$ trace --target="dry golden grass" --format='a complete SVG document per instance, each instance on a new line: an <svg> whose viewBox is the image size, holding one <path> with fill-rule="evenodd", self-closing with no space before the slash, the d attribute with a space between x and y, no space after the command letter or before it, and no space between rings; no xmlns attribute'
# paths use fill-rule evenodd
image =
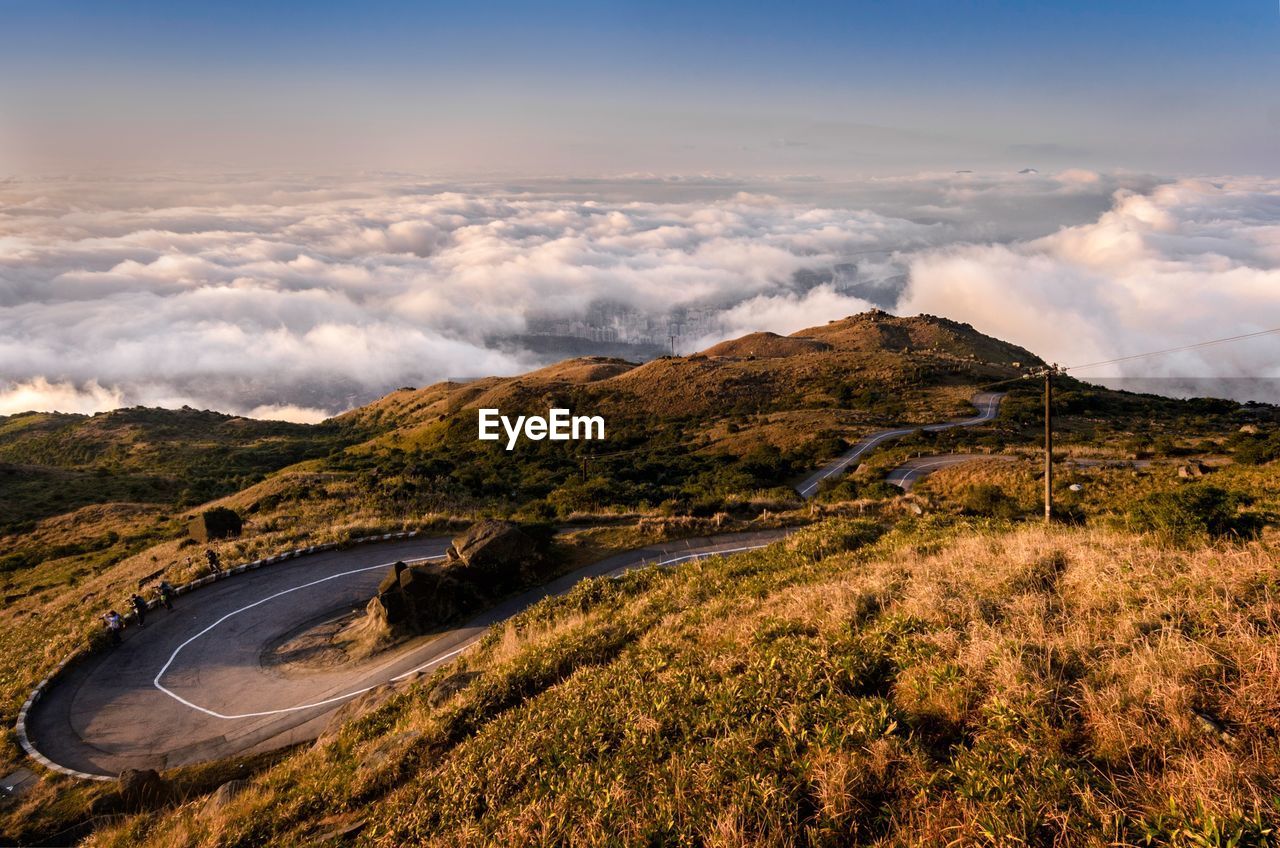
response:
<svg viewBox="0 0 1280 848"><path fill-rule="evenodd" d="M463 665L480 675L443 702L425 697L448 669L357 722L327 747L297 754L256 781L257 789L209 819L197 804L132 821L96 835L90 845L243 845L302 842L316 836L318 815L363 821L359 845L456 844L958 845L1269 844L1280 780L1280 691L1280 585L1275 548L1268 541L1174 550L1116 531L1074 528L952 529L927 523L859 549L860 525L835 522L765 552L610 581L594 581L501 627Z"/></svg>

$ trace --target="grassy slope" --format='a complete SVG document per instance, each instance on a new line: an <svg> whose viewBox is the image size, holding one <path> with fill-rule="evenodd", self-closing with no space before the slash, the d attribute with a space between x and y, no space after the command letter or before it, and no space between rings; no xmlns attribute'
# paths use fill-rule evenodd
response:
<svg viewBox="0 0 1280 848"><path fill-rule="evenodd" d="M866 523L836 520L761 553L587 583L567 597L541 604L489 637L480 650L347 727L336 741L295 754L254 780L252 789L212 816L197 802L164 814L141 815L92 839L93 845L294 845L334 828L362 825L357 844L656 844L781 845L1033 843L1041 844L1198 843L1193 836L1239 835L1243 844L1264 844L1280 790L1280 698L1273 683L1280 668L1280 603L1275 540L1181 550L1117 532L927 521L899 527L884 537ZM459 669L479 674L449 698L433 688Z"/></svg>
<svg viewBox="0 0 1280 848"><path fill-rule="evenodd" d="M639 366L603 359L573 360L521 376L398 392L338 419L341 425L369 434L371 439L328 464L420 509L436 509L443 496L476 509L527 509L544 518L611 507L716 510L753 491L782 485L834 456L866 431L904 421L926 422L970 414L973 386L1016 375L1013 363L1033 364L1035 358L1024 350L981 335L968 326L930 317L902 318L871 312L784 337L753 335L692 356L661 359ZM608 442L577 445L523 442L511 453L498 443L476 441L475 409L494 406L506 413L544 413L551 405L604 415ZM611 455L591 460L587 481L580 480L583 453Z"/></svg>
<svg viewBox="0 0 1280 848"><path fill-rule="evenodd" d="M338 428L252 420L208 411L133 408L90 416L37 413L0 417L0 532L27 532L37 521L96 503L127 501L183 506L195 504L238 490L267 473L312 456L324 455L342 440Z"/></svg>
<svg viewBox="0 0 1280 848"><path fill-rule="evenodd" d="M544 451L457 459L439 416L480 405L538 404L565 398L577 411L612 405L621 420L655 436L649 456L628 455L594 470L615 480L631 476L665 480L670 492L718 492L713 509L752 504L754 508L787 509L790 495L752 491L783 482L786 465L743 461L763 442L794 453L796 468L808 468L841 446L830 434L850 440L882 425L966 415L973 385L1012 374L1012 361L1033 362L1025 352L939 319L896 319L863 315L796 334L815 343L753 338L721 348L722 356L693 356L634 367L614 361L571 361L531 375L400 392L342 418L325 452L338 441L364 444L283 469L222 500L252 519L246 538L223 549L232 562L301 543L413 526L446 530L456 518L511 510L531 495L522 490L512 499L509 479L491 472L499 464L536 478L530 491L573 489L577 460ZM188 576L170 505L125 502L45 518L29 532L0 539L0 554L20 545L43 554L42 564L3 576L7 615L0 619L0 713L7 727L30 686L91 631L103 604L116 603L145 575L173 563L171 578ZM1244 421L1268 421L1275 411L1176 402L1064 386L1064 444L1071 450L1116 452L1150 445L1153 430L1166 435L1165 452L1221 448ZM208 430L159 426L170 413L128 410L117 427L106 427L112 480L150 472L180 480L183 467L210 467L231 443L245 448L233 455L281 459L280 450L313 449L306 427L262 425L207 419ZM932 452L981 444L989 448L1033 443L1038 431L1034 387L1014 390L997 426L947 434L876 457L872 463L885 465L914 449ZM59 429L96 420L44 416L0 421L0 444L14 437L54 443ZM55 777L45 789L74 811L85 798L66 781ZM1034 472L1026 469L1009 489L1034 499ZM0 753L0 765L15 764L18 754L10 732ZM943 510L962 500L941 488L932 497ZM1092 505L1089 520L1114 512L1114 501ZM476 446L473 427L463 426L452 437ZM137 416L150 419L156 434L139 436ZM100 474L51 464L47 473ZM466 481L486 497L457 493ZM90 495L121 499L106 485Z"/></svg>

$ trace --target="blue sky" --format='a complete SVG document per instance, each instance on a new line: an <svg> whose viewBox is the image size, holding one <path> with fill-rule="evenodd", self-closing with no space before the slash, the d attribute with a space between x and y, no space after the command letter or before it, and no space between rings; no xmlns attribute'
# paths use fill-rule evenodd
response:
<svg viewBox="0 0 1280 848"><path fill-rule="evenodd" d="M583 174L714 171L838 175L931 168L1086 167L1209 173L1275 173L1280 145L1280 14L1274 2L1127 2L645 3L166 3L0 2L0 172L116 167L305 168L382 168L448 173Z"/></svg>

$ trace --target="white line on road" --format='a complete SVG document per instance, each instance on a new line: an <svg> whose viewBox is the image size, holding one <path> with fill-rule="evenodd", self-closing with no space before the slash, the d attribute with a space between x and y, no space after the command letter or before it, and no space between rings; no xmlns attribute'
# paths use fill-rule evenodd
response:
<svg viewBox="0 0 1280 848"><path fill-rule="evenodd" d="M377 688L372 686L342 695L308 704L279 709L238 714L223 714L191 702L165 687L160 681L182 650L188 645L234 616L285 595L343 577L390 567L392 562L342 572L278 592L226 614L183 642L175 649L153 680L153 684L158 690L191 708L216 718L225 719L238 719L267 716L303 710L338 702ZM440 559L444 557L432 557L426 559Z"/></svg>
<svg viewBox="0 0 1280 848"><path fill-rule="evenodd" d="M188 707L215 718L230 720L262 717L306 710L340 702L368 692L383 684L375 684L337 696L315 702L284 708L236 714L225 714L202 706L184 698L164 686L160 681L179 654L186 646L234 616L284 595L342 577L374 570L388 568L392 564L388 563L343 572L278 592L226 614L180 644L173 652L152 681L155 688ZM455 657L484 638L482 633L467 640L456 648L406 672L390 678L393 683ZM749 551L766 547L769 543L688 554L652 563L657 566L671 565L689 560ZM430 557L426 560L436 560L444 557Z"/></svg>
<svg viewBox="0 0 1280 848"><path fill-rule="evenodd" d="M982 397L981 404L975 403L979 410L979 414L973 418L957 421L880 432L868 437L859 443L847 454L838 461L811 477L798 491L804 497L808 497L822 481L840 472L851 463L884 440L908 435L919 431L938 432L956 427L972 426L992 420L996 414L1001 396L1000 394Z"/></svg>

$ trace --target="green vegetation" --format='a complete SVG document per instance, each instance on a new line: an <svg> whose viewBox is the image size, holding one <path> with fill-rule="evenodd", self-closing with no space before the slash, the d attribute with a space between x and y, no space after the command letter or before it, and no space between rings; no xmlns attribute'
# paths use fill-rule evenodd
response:
<svg viewBox="0 0 1280 848"><path fill-rule="evenodd" d="M1171 491L1155 492L1147 495L1129 511L1129 524L1138 531L1158 533L1177 543L1185 543L1206 537L1219 538L1228 536L1245 537L1256 535L1262 524L1261 516L1241 511L1253 500L1244 494L1205 484L1196 484Z"/></svg>
<svg viewBox="0 0 1280 848"><path fill-rule="evenodd" d="M997 485L988 483L974 485L965 490L961 504L963 512L969 515L1005 519L1012 519L1020 514L1019 502Z"/></svg>
<svg viewBox="0 0 1280 848"><path fill-rule="evenodd" d="M253 420L206 411L132 408L92 416L38 413L0 417L0 533L29 531L39 520L91 504L125 501L171 505L179 508L202 503L249 486L270 472L308 458L322 456L344 441L340 429L329 425L313 426Z"/></svg>
<svg viewBox="0 0 1280 848"><path fill-rule="evenodd" d="M698 354L635 366L615 360L578 359L522 376L402 390L317 428L192 411L124 410L99 416L23 415L0 419L0 719L8 727L30 687L97 630L96 614L159 572L179 583L204 569L186 522L199 513L229 510L244 520L241 536L216 543L228 565L298 545L403 529L455 531L484 516L610 524L561 542L574 563L656 539L743 527L820 522L765 552L588 582L497 629L476 652L350 724L332 741L259 766L251 790L210 812L201 796L218 770L178 778L185 790L167 807L99 825L91 845L292 845L340 831L356 844L1072 844L1270 845L1280 810L1275 637L1274 513L1280 512L1280 415L1271 407L1207 400L1177 401L1102 389L1064 378L1058 387L1057 513L1072 524L1047 530L1019 522L1040 515L1040 386L1014 379L996 422L979 428L917 433L877 450L849 475L823 484L816 503L801 502L790 485L876 428L970 416L973 392L1039 362L1029 353L947 320L868 314L783 337L758 334ZM521 442L513 453L475 438L477 408L542 414L552 405L606 416L607 443ZM45 834L115 807L111 790L49 777L26 803L0 812L0 833ZM883 475L911 455L1000 452L1014 461L965 464L937 472L904 496ZM19 756L10 732L0 760L12 766Z"/></svg>
<svg viewBox="0 0 1280 848"><path fill-rule="evenodd" d="M679 844L798 845L897 844L1274 845L1280 760L1268 740L1280 729L1274 675L1279 656L1264 631L1279 614L1271 547L1256 542L1173 551L1120 533L929 520L886 528L839 520L816 526L764 552L583 583L567 596L542 603L491 634L478 651L346 726L337 739L295 754L253 780L252 788L212 816L196 804L134 817L93 837L92 846L301 844L330 829L349 828L356 844Z"/></svg>

